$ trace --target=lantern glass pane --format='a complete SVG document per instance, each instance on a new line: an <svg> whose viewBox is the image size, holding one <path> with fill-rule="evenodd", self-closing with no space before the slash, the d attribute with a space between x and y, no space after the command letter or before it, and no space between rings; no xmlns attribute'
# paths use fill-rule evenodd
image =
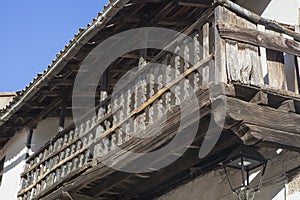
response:
<svg viewBox="0 0 300 200"><path fill-rule="evenodd" d="M249 171L254 169L260 166L261 164L262 166L262 162L260 161L249 158L244 157L243 159L243 163L246 171ZM227 166L238 169L241 169L242 167L242 162L240 157L228 163Z"/></svg>

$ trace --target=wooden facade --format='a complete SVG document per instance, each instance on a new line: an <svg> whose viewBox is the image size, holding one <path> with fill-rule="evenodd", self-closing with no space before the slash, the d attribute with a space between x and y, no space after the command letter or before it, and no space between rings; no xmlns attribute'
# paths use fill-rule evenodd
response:
<svg viewBox="0 0 300 200"><path fill-rule="evenodd" d="M160 0L138 1L130 0L125 3L106 26L89 39L67 63L63 69L55 76L29 101L19 111L24 113L22 126L32 125L48 116L60 116L60 130L55 137L27 159L25 169L22 175L22 188L18 195L19 199L134 199L152 199L191 179L219 167L219 162L226 157L227 153L241 143L262 147L274 147L300 152L300 98L299 94L300 78L299 68L300 62L300 35L296 27L262 19L254 15L243 15L242 10L230 1L204 1L200 3L192 1L164 1ZM64 118L71 116L71 94L75 76L80 72L79 67L86 55L101 41L125 29L147 26L154 26L174 29L182 32L191 37L192 41L177 43L177 50L182 51L185 56L193 58L196 64L191 65L175 54L164 51L149 50L144 55L139 51L131 52L117 59L109 68L100 82L96 95L87 90L81 97L94 95L98 99L96 107L97 117L90 119L83 117L80 129L73 124L64 128ZM163 157L159 157L155 162L178 156L178 160L171 165L156 172L137 174L120 172L105 166L99 161L99 157L105 157L113 161L128 163L135 163L136 157L124 157L116 151L116 146L140 152L151 152L169 142L177 134L174 128L179 126L181 113L188 113L182 125L184 134L188 134L193 124L198 123L199 119L194 118L199 111L184 105L184 101L190 99L188 89L193 90L197 96L200 112L200 121L198 133L193 143L184 155L179 156L171 152ZM218 113L212 109L212 103L225 100L226 118L220 140L207 157L199 159L198 153L207 132L211 118L218 124ZM128 83L121 88L114 102L110 102L110 96L115 85L121 77L141 60L142 57L146 62ZM159 71L160 76L156 77L152 76L151 69L147 68L147 63L155 61L166 63L167 69ZM149 135L157 132L156 137L140 140L129 135L131 133ZM15 125L8 121L1 128L8 133L13 132ZM166 123L161 124L160 118L167 115ZM287 58L291 58L292 62L287 63ZM177 95L184 96L179 101ZM172 87L176 93L171 92Z"/></svg>

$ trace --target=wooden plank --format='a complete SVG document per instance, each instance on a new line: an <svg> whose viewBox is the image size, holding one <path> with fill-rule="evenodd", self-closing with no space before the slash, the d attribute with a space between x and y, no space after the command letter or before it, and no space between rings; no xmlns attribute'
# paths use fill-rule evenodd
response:
<svg viewBox="0 0 300 200"><path fill-rule="evenodd" d="M239 60L238 64L240 69L239 73L240 75L240 81L244 84L250 84L250 81L253 70L252 68L253 66L251 56L251 51L249 45L241 43L239 43L237 44L238 48L238 55L237 55Z"/></svg>
<svg viewBox="0 0 300 200"><path fill-rule="evenodd" d="M250 51L250 55L252 63L251 83L253 85L260 86L264 84L263 71L263 70L260 57L259 56L259 48L255 46L250 46L249 51Z"/></svg>
<svg viewBox="0 0 300 200"><path fill-rule="evenodd" d="M237 42L238 50L238 55L237 53L238 59L238 63L239 69L238 73L240 74L240 81L244 84L249 84L251 75L252 66L252 62L250 54L249 46L248 44L244 44L239 42L238 44ZM248 27L249 22L245 19L241 17L237 16L236 17L236 22L232 24L235 24L241 27Z"/></svg>
<svg viewBox="0 0 300 200"><path fill-rule="evenodd" d="M234 121L239 123L241 122L255 125L263 127L280 131L289 132L300 135L300 115L295 113L287 112L265 106L261 106L256 104L250 103L240 100L229 97L227 97L227 103L226 107L227 111L227 118L228 122ZM299 146L300 148L300 143Z"/></svg>
<svg viewBox="0 0 300 200"><path fill-rule="evenodd" d="M204 24L202 28L203 34L203 58L206 58L209 54L209 24L208 22ZM209 66L207 65L201 69L202 73L202 85L204 85L208 84L209 80Z"/></svg>
<svg viewBox="0 0 300 200"><path fill-rule="evenodd" d="M257 92L255 96L251 99L250 103L253 103L261 105L268 105L268 94L264 92L260 91L258 92Z"/></svg>
<svg viewBox="0 0 300 200"><path fill-rule="evenodd" d="M243 8L237 4L236 4L229 0L215 0L218 2L217 3L221 4L227 8L231 10L237 14L257 24L260 24L265 26L271 30L273 30L280 33L284 33L294 38L296 39L294 40L300 41L300 34L283 26L279 23L273 20L267 19L260 16L244 8Z"/></svg>
<svg viewBox="0 0 300 200"><path fill-rule="evenodd" d="M162 18L158 23L159 25L172 26L188 26L192 25L192 22L190 21L185 20L187 19L177 18L170 18L164 17L166 18Z"/></svg>
<svg viewBox="0 0 300 200"><path fill-rule="evenodd" d="M238 41L247 43L263 47L277 51L288 53L296 56L300 56L300 43L293 40L287 39L280 36L276 36L271 34L262 32L257 30L238 26L233 24L222 23L218 23L218 29L222 38L235 40Z"/></svg>
<svg viewBox="0 0 300 200"><path fill-rule="evenodd" d="M276 51L268 49L267 50L267 59L268 73L269 85L277 89L283 90L287 90L287 84L284 65L284 60L283 53Z"/></svg>
<svg viewBox="0 0 300 200"><path fill-rule="evenodd" d="M221 37L219 31L217 30L217 26L218 22L220 22L224 21L223 18L223 12L225 8L219 6L219 7L216 8L214 14L215 21L214 22L214 30L215 42L214 40L215 46L215 73L214 77L215 83L221 83L219 82L227 83L229 77L227 76L226 63L226 56L224 52L226 52L226 47L225 42Z"/></svg>
<svg viewBox="0 0 300 200"><path fill-rule="evenodd" d="M296 61L297 69L296 67L297 74L298 88L298 93L300 93L300 57L296 57Z"/></svg>
<svg viewBox="0 0 300 200"><path fill-rule="evenodd" d="M65 195L67 196L72 200L96 200L96 199L86 195L82 194L74 193L70 193L69 195Z"/></svg>
<svg viewBox="0 0 300 200"><path fill-rule="evenodd" d="M294 100L288 100L284 101L278 109L282 111L288 112L292 112L295 113L296 111L295 107Z"/></svg>
<svg viewBox="0 0 300 200"><path fill-rule="evenodd" d="M230 81L240 81L240 70L238 54L239 56L238 47L238 46L236 42L228 41L226 41L226 57L227 69L228 77Z"/></svg>
<svg viewBox="0 0 300 200"><path fill-rule="evenodd" d="M136 0L131 0L130 3L131 4L138 4L153 3L160 3L163 1L161 0L142 0L144 1Z"/></svg>
<svg viewBox="0 0 300 200"><path fill-rule="evenodd" d="M281 148L294 151L300 152L300 135L292 132L275 130L274 129L250 124L244 124L244 127L245 126L249 129L246 134L241 137L242 140L245 144L250 145L256 143L261 142L260 146L264 146L269 145L274 148Z"/></svg>
<svg viewBox="0 0 300 200"><path fill-rule="evenodd" d="M182 6L195 7L203 8L207 8L213 6L210 4L205 4L200 2L188 0L180 0L182 1L178 2L178 5Z"/></svg>
<svg viewBox="0 0 300 200"><path fill-rule="evenodd" d="M285 54L284 57L285 68L287 83L287 88L288 90L296 93L297 94L299 94L298 77L297 65L296 61L297 62L295 58L298 58L294 56L289 54Z"/></svg>
<svg viewBox="0 0 300 200"><path fill-rule="evenodd" d="M259 57L261 64L262 72L263 82L264 84L268 84L269 82L268 77L267 60L266 52L266 48L262 47L259 47L260 59ZM257 25L257 30L264 32L265 32L265 27L261 25Z"/></svg>
<svg viewBox="0 0 300 200"><path fill-rule="evenodd" d="M298 56L299 57L295 57L296 71L296 76L298 77L296 77L298 88L298 95L300 92L300 57ZM300 26L298 25L295 26L295 31L299 33L300 33Z"/></svg>
<svg viewBox="0 0 300 200"><path fill-rule="evenodd" d="M283 90L287 90L286 71L285 73L284 57L283 52L267 49L266 51L267 55L267 65L268 69L269 85L277 89ZM266 30L266 33L270 33L272 35L281 36L281 34L270 30Z"/></svg>
<svg viewBox="0 0 300 200"><path fill-rule="evenodd" d="M261 85L263 84L262 71L259 58L258 57L259 53L258 51L258 47L253 45L241 43L238 43L238 45L240 61L239 63L241 71L240 70L241 78L241 82L245 84ZM239 17L238 17L237 21L237 25L243 27L254 29L256 30L257 26L243 18Z"/></svg>
<svg viewBox="0 0 300 200"><path fill-rule="evenodd" d="M239 57L238 43L236 42L226 41L226 56L227 68L228 76L230 81L241 81L241 76L240 78L241 73L240 72L241 70L240 65L240 61L241 57ZM228 23L237 24L237 18L236 14L228 10L229 9L224 9L224 16L226 16L226 18L224 18L224 21Z"/></svg>

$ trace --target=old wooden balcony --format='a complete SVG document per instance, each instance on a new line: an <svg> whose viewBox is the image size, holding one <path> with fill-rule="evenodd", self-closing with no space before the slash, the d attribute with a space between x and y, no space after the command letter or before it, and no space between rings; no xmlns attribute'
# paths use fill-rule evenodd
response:
<svg viewBox="0 0 300 200"><path fill-rule="evenodd" d="M87 172L98 170L97 175L99 180L107 175L107 169L100 173L102 166L97 160L101 157L109 155L111 160L118 160L115 146L137 149L145 151L151 151L169 140L173 135L172 128L178 121L179 105L190 98L188 90L193 90L198 98L202 117L209 115L212 111L208 108L212 101L221 96L227 96L227 107L230 113L231 122L235 124L240 120L244 120L244 124L233 130L239 134L243 143L254 143L261 140L261 135L252 134L250 139L243 134L253 126L258 129L268 130L263 125L255 126L257 122L251 118L253 110L258 115L274 114L275 119L264 118L261 123L275 123L279 121L285 123L285 119L277 119L276 110L285 108L289 113L293 113L293 119L299 119L299 92L300 36L297 32L297 27L278 23L274 21L262 20L251 14L245 15L241 8L226 4L215 4L204 12L194 24L187 29L184 33L191 37L193 41L183 41L177 44L177 50L182 51L185 57L193 58L196 64L192 66L177 55L172 53L164 52L159 59L167 65L166 70L162 70L158 73L147 69L147 65L140 70L148 73L137 73L134 79L121 89L114 101L104 100L98 110L98 116L91 119L85 119L80 128L76 128L74 124L62 131L38 151L28 158L25 170L22 174L22 187L19 193L19 199L38 199L46 196L57 190L63 185L74 182L73 186L82 191L78 177ZM154 140L138 141L128 134L136 132L147 135L154 131L166 112L168 117L159 141ZM120 191L113 187L120 180L105 189L91 192L91 197L105 197L109 200ZM284 144L276 137L265 138L269 144L277 144L299 150L297 146L288 141ZM208 88L217 88L221 86L225 88L225 94L214 94L216 98L210 98ZM97 178L85 175L83 179L85 186ZM292 126L287 118L288 132L299 133ZM277 124L279 130L273 134L281 134L283 124ZM231 129L230 122L226 122L224 129ZM266 105L262 109L256 110L259 105ZM180 110L186 109L191 113L195 111L184 107ZM72 189L72 184L63 190ZM234 109L243 108L242 113ZM243 117L249 114L249 119ZM172 68L175 74L170 73ZM126 162L135 162L130 159ZM182 95L181 99L175 98ZM141 178L147 179L147 175ZM171 92L172 87L175 92ZM211 89L210 92L217 90Z"/></svg>

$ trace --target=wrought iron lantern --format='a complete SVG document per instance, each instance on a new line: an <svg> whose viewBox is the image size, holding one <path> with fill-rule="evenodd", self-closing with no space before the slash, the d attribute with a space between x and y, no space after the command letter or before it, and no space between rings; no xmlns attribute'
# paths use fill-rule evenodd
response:
<svg viewBox="0 0 300 200"><path fill-rule="evenodd" d="M222 164L224 168L229 184L233 192L238 195L239 200L253 200L254 198L255 192L259 191L261 187L266 168L267 163L267 159L266 159L253 147L242 145L240 147L232 151L226 159ZM231 175L238 173L229 173L235 171L241 173L237 180L236 176L232 177Z"/></svg>

